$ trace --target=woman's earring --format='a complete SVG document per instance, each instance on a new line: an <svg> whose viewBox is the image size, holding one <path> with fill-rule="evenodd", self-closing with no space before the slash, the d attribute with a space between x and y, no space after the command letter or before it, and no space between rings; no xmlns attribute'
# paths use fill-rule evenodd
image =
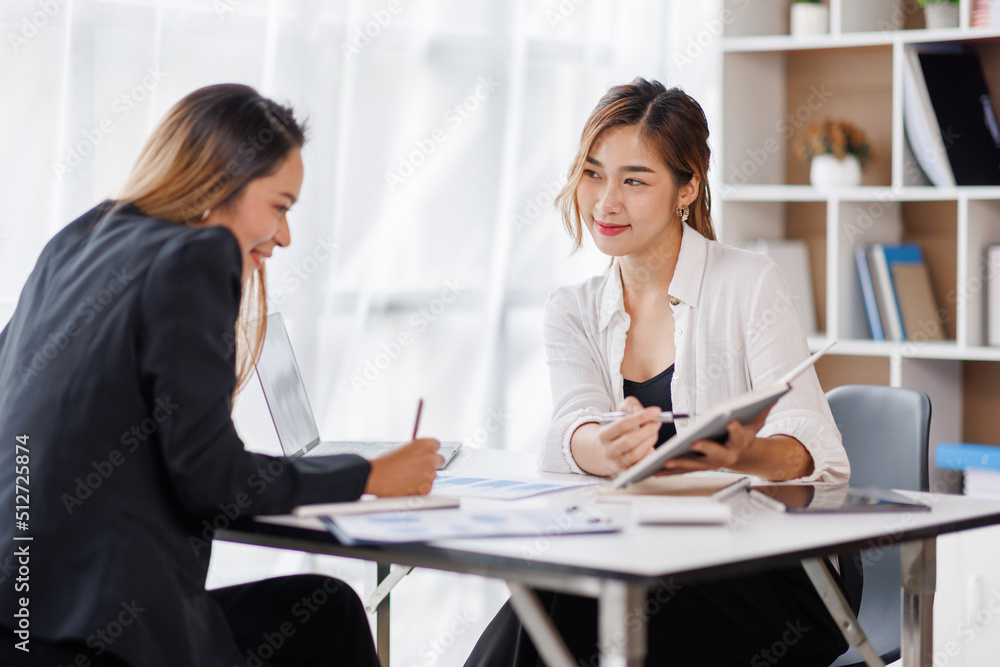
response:
<svg viewBox="0 0 1000 667"><path fill-rule="evenodd" d="M210 215L211 209L206 209L203 213L201 219L202 222L206 222Z"/></svg>
<svg viewBox="0 0 1000 667"><path fill-rule="evenodd" d="M677 214L681 219L681 223L686 223L689 217L689 207L690 206L686 205L682 207L677 209Z"/></svg>

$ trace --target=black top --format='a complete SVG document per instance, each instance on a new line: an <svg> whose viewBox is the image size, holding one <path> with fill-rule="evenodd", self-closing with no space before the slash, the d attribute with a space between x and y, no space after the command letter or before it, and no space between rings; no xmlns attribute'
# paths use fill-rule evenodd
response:
<svg viewBox="0 0 1000 667"><path fill-rule="evenodd" d="M639 382L623 379L624 396L634 396L644 406L657 406L663 411L672 411L672 400L670 390L674 369L673 363L669 367L654 377L644 382ZM676 427L671 423L665 423L661 425L657 445L661 444L676 434Z"/></svg>
<svg viewBox="0 0 1000 667"><path fill-rule="evenodd" d="M117 622L129 626L107 648L130 664L158 667L230 665L244 661L236 646L220 640L231 633L223 613L204 590L213 531L240 517L288 512L299 504L354 500L362 494L371 466L362 458L350 455L286 460L245 451L231 418L231 394L236 383L233 339L241 293L242 255L235 235L222 225L196 228L148 217L132 207L102 218L106 203L66 226L46 244L21 293L14 315L0 334L0 510L0 576L0 627L12 628L18 597L30 598L30 636L50 641L87 638ZM30 554L30 591L14 592L13 574L26 548ZM15 505L25 505L27 530L15 530ZM14 535L34 537L32 541L13 541Z"/></svg>

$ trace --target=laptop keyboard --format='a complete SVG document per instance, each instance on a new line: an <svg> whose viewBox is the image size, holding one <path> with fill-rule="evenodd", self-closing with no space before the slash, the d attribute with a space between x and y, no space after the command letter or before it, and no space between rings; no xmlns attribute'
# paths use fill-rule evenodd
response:
<svg viewBox="0 0 1000 667"><path fill-rule="evenodd" d="M405 443L383 442L346 442L328 441L319 443L307 453L311 456L317 456L339 454L357 454L369 458L375 458L400 447Z"/></svg>

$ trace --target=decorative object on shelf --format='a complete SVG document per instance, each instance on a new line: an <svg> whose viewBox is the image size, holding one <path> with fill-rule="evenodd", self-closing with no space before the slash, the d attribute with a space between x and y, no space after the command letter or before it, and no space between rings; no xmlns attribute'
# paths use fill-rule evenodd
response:
<svg viewBox="0 0 1000 667"><path fill-rule="evenodd" d="M918 0L919 4L923 7L926 27L929 29L956 28L959 26L959 7L958 0Z"/></svg>
<svg viewBox="0 0 1000 667"><path fill-rule="evenodd" d="M874 152L864 132L848 121L824 118L808 128L805 134L795 145L795 150L801 159L811 160L810 181L815 187L826 187L858 186L861 182L861 174L867 163L874 158Z"/></svg>
<svg viewBox="0 0 1000 667"><path fill-rule="evenodd" d="M829 8L819 0L793 0L791 5L790 24L790 33L794 36L807 36L825 34L829 31Z"/></svg>
<svg viewBox="0 0 1000 667"><path fill-rule="evenodd" d="M972 27L996 27L1000 26L1000 0L974 0L970 23Z"/></svg>

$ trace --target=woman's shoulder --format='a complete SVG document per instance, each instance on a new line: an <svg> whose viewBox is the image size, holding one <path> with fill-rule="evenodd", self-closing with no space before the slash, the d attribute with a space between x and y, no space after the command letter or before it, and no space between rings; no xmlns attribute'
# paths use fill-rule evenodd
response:
<svg viewBox="0 0 1000 667"><path fill-rule="evenodd" d="M706 281L720 281L726 283L733 281L739 281L743 284L748 286L756 284L760 279L769 277L776 268L774 261L762 253L734 246L718 241L708 241L705 273Z"/></svg>
<svg viewBox="0 0 1000 667"><path fill-rule="evenodd" d="M549 314L570 314L578 316L586 312L596 312L599 307L610 275L606 273L594 276L580 283L557 287L550 293L546 302L545 310Z"/></svg>

